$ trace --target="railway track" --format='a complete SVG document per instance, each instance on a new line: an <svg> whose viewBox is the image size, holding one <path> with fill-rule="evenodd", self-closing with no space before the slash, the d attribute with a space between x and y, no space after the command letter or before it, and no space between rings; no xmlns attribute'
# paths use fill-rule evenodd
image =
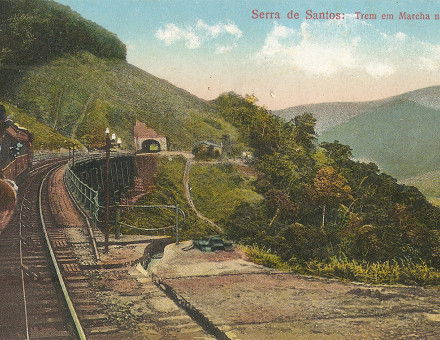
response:
<svg viewBox="0 0 440 340"><path fill-rule="evenodd" d="M13 220L8 227L0 236L0 339L84 339L118 331L115 327L108 326L107 316L94 299L94 294L75 257L64 232L68 226L57 226L48 201L48 180L53 172L65 163L66 159L54 159L40 162L29 172L27 180L22 179L20 196L21 200Z"/></svg>
<svg viewBox="0 0 440 340"><path fill-rule="evenodd" d="M25 189L20 194L21 200L13 220L0 237L0 257L2 261L0 267L0 283L2 288L0 292L0 298L3 302L0 308L0 338L5 339L19 339L42 338L51 333L52 338L68 338L70 334L65 308L59 297L59 293L47 254L38 213L39 191L40 185L47 174L65 161L56 160L52 162L44 162L30 171L28 179L21 179L20 187Z"/></svg>

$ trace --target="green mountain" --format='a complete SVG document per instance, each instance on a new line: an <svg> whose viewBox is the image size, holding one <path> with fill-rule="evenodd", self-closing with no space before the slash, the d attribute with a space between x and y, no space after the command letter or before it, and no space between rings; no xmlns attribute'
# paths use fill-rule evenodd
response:
<svg viewBox="0 0 440 340"><path fill-rule="evenodd" d="M439 169L440 163L440 155L437 151L440 147L440 140L438 136L440 121L440 110L428 107L414 101L405 98L410 96L399 96L382 105L350 119L346 122L328 129L321 134L320 140L327 141L337 140L352 147L354 156L357 158L375 162L380 166L382 170L400 179L416 176Z"/></svg>
<svg viewBox="0 0 440 340"><path fill-rule="evenodd" d="M0 64L13 66L20 65L30 65L38 63L42 63L65 54L86 51L100 57L116 58L125 60L126 54L126 47L115 35L91 21L85 19L68 7L49 0L0 0Z"/></svg>
<svg viewBox="0 0 440 340"><path fill-rule="evenodd" d="M374 101L364 102L343 102L314 104L298 106L273 112L287 121L304 112L311 112L317 119L317 129L320 141L330 141L337 140L352 147L354 157L361 160L376 162L382 170L397 178L403 183L419 187L426 196L432 199L440 196L440 186L435 178L440 165L440 155L435 151L439 149L438 127L440 122L440 86L434 86L405 93L392 97Z"/></svg>
<svg viewBox="0 0 440 340"><path fill-rule="evenodd" d="M11 103L31 114L40 122L49 126L63 135L80 141L91 147L102 144L107 125L120 136L127 147L132 145L132 129L136 119L144 122L158 132L166 135L173 149L191 149L195 141L203 139L219 139L227 133L234 140L237 134L232 126L216 116L207 102L126 62L124 44L114 35L96 24L84 19L67 7L48 0L3 0L6 10L0 14L0 52L0 99ZM17 39L24 31L29 39Z"/></svg>
<svg viewBox="0 0 440 340"><path fill-rule="evenodd" d="M98 144L103 137L103 132L108 125L121 136L128 146L131 142L132 128L135 120L139 119L168 137L171 144L176 148L190 149L195 141L208 138L219 139L224 134L229 134L233 139L236 134L232 126L214 115L208 103L173 85L121 60L99 58L87 52L58 58L46 64L27 68L18 72L14 70L0 71L0 77L7 79L0 91L2 97L36 116L38 120L50 126L65 135L91 145Z"/></svg>

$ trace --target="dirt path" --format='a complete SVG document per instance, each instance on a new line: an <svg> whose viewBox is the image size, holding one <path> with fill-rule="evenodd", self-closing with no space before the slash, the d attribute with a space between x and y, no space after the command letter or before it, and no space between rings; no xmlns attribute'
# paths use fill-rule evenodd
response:
<svg viewBox="0 0 440 340"><path fill-rule="evenodd" d="M188 157L188 153L180 153L187 159L186 161L183 179L185 197L193 211L196 213L197 217L203 220L213 227L217 232L222 233L224 232L223 228L222 228L213 221L207 217L200 213L196 207L191 196L190 183L189 185L190 177L190 173L192 164L195 163L201 165L231 164L236 164L240 166L246 166L242 160L238 159L217 160L201 161L194 161L192 157Z"/></svg>
<svg viewBox="0 0 440 340"><path fill-rule="evenodd" d="M213 227L217 232L222 233L223 233L223 229L214 222L199 212L195 206L191 196L191 192L189 184L190 172L191 167L193 162L191 159L187 159L185 166L184 174L183 179L185 197L193 211L196 213L197 217L203 220Z"/></svg>

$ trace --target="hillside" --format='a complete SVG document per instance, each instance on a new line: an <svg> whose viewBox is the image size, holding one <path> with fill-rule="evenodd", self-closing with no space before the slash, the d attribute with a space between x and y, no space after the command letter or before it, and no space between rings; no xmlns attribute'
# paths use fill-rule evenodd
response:
<svg viewBox="0 0 440 340"><path fill-rule="evenodd" d="M431 202L437 205L440 205L440 171L433 171L414 177L408 178L402 181L403 184L417 187L421 191L422 191Z"/></svg>
<svg viewBox="0 0 440 340"><path fill-rule="evenodd" d="M440 155L437 151L440 147L440 141L438 137L438 127L440 123L440 110L433 109L407 99L396 98L383 105L352 118L344 123L324 131L319 138L324 141L330 141L337 140L352 147L354 156L360 159L377 162L382 170L400 179L416 176L438 169L440 164Z"/></svg>
<svg viewBox="0 0 440 340"><path fill-rule="evenodd" d="M49 0L1 0L0 7L0 65L14 66L19 65L30 65L43 63L65 54L87 51L101 57L117 58L125 61L126 53L126 47L115 35L91 21L85 19L68 7Z"/></svg>
<svg viewBox="0 0 440 340"><path fill-rule="evenodd" d="M169 83L125 62L126 47L115 35L96 24L83 18L69 8L48 0L3 0L0 16L0 99L13 104L34 116L38 120L67 137L81 141L86 146L95 147L102 146L105 128L109 127L122 138L125 147L132 147L132 129L136 118L168 137L169 146L173 149L191 149L195 141L203 139L219 139L227 133L233 141L237 134L232 126L216 116L207 102Z"/></svg>
<svg viewBox="0 0 440 340"><path fill-rule="evenodd" d="M351 118L360 115L368 110L376 108L386 102L386 100L378 100L380 101L364 102L344 102L324 103L304 105L296 106L280 110L274 111L274 113L287 121L292 119L296 116L300 115L306 112L312 113L317 120L316 129L319 132L324 131L330 128L346 122Z"/></svg>
<svg viewBox="0 0 440 340"><path fill-rule="evenodd" d="M89 53L84 53L58 58L47 64L25 69L21 72L6 70L0 73L0 77L8 79L0 89L0 96L22 108L35 114L36 118L69 137L77 138L87 144L99 144L106 126L111 126L123 139L127 146L130 142L132 129L135 119L143 121L161 133L165 134L173 147L190 149L195 141L208 138L219 138L224 134L229 134L234 138L235 130L228 124L212 115L208 103L173 85L121 60L99 58Z"/></svg>

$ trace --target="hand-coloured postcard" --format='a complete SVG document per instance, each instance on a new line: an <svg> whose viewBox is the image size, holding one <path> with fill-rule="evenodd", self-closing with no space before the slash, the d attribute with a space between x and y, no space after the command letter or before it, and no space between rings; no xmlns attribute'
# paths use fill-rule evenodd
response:
<svg viewBox="0 0 440 340"><path fill-rule="evenodd" d="M391 1L279 0L0 0L0 339L116 339L218 339L269 340L286 339L440 339L440 2L436 0Z"/></svg>

